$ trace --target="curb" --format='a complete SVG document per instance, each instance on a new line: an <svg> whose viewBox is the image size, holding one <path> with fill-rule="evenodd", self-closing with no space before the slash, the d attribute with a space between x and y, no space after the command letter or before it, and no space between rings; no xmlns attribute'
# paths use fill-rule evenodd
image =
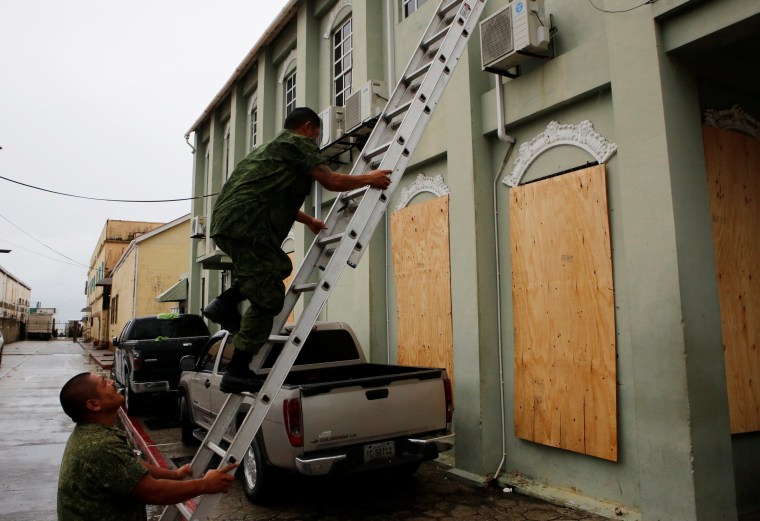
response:
<svg viewBox="0 0 760 521"><path fill-rule="evenodd" d="M164 468L170 468L169 463L157 447L153 441L138 422L132 420L122 408L119 408L118 415L120 420L132 442L143 454L146 460L153 465Z"/></svg>

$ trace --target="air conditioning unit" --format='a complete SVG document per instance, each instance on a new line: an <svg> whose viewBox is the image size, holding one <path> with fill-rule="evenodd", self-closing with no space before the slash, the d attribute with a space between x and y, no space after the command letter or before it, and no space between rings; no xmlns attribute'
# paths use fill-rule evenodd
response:
<svg viewBox="0 0 760 521"><path fill-rule="evenodd" d="M385 82L375 80L371 80L361 86L358 91L353 93L347 97L345 105L345 124L346 132L350 132L362 124L380 115L388 101L387 92L387 86Z"/></svg>
<svg viewBox="0 0 760 521"><path fill-rule="evenodd" d="M322 148L342 137L345 129L344 113L345 111L343 107L329 106L318 114L321 120L321 131L318 142L319 147Z"/></svg>
<svg viewBox="0 0 760 521"><path fill-rule="evenodd" d="M204 215L200 215L192 218L191 221L191 238L196 239L205 238L206 234L205 217Z"/></svg>
<svg viewBox="0 0 760 521"><path fill-rule="evenodd" d="M513 0L506 7L484 20L480 23L481 39L481 57L483 70L496 73L505 73L517 65L532 58L548 49L550 41L550 27L545 21L543 0Z"/></svg>

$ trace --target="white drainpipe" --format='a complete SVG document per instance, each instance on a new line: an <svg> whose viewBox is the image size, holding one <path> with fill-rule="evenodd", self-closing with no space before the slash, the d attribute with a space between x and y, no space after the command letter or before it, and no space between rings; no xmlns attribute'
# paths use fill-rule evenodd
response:
<svg viewBox="0 0 760 521"><path fill-rule="evenodd" d="M506 460L506 429L505 406L504 364L502 351L501 302L501 294L500 249L498 219L497 184L512 152L516 140L507 134L505 128L504 101L504 90L501 76L494 75L496 83L497 131L498 138L509 146L493 182L494 227L495 239L495 259L497 286L497 334L499 369L500 387L501 420L502 438L502 458L494 475L492 480L496 480Z"/></svg>

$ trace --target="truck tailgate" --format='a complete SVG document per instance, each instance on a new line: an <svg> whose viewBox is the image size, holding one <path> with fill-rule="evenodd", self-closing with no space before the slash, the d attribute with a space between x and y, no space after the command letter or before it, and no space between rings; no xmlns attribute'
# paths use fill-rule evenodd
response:
<svg viewBox="0 0 760 521"><path fill-rule="evenodd" d="M315 394L308 391L302 393L302 406L305 452L328 449L339 446L438 431L446 428L446 407L443 381L440 377L431 379L429 374L422 378L405 378L372 386L366 382L353 384L344 381L341 386L332 386L328 392Z"/></svg>

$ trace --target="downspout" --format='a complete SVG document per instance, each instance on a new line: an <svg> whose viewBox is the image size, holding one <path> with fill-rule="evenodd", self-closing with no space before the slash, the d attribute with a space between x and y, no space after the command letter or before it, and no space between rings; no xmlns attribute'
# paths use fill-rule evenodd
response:
<svg viewBox="0 0 760 521"><path fill-rule="evenodd" d="M389 100L395 86L395 56L394 25L394 0L386 0L386 38L387 48L386 52L387 60L387 83L390 90L388 94ZM385 236L385 301L386 323L386 339L387 363L391 364L390 333L390 316L389 293L389 271L390 267L389 262L389 214L387 209L384 216Z"/></svg>
<svg viewBox="0 0 760 521"><path fill-rule="evenodd" d="M190 133L188 132L184 137L187 144L191 149L191 153L194 154L195 154L196 150L196 148L190 143L189 138Z"/></svg>
<svg viewBox="0 0 760 521"><path fill-rule="evenodd" d="M135 253L134 276L133 292L132 307L132 318L134 319L136 316L136 300L137 294L138 276L139 254L139 249L136 243L135 245Z"/></svg>
<svg viewBox="0 0 760 521"><path fill-rule="evenodd" d="M499 369L501 416L502 440L502 457L492 479L496 480L506 460L506 430L505 407L504 363L502 350L501 285L499 228L498 224L499 220L497 193L497 184L513 150L516 140L507 134L505 128L504 101L504 89L501 76L494 75L496 82L497 133L499 140L507 144L508 148L493 181L493 192L495 251L497 302L497 337Z"/></svg>

